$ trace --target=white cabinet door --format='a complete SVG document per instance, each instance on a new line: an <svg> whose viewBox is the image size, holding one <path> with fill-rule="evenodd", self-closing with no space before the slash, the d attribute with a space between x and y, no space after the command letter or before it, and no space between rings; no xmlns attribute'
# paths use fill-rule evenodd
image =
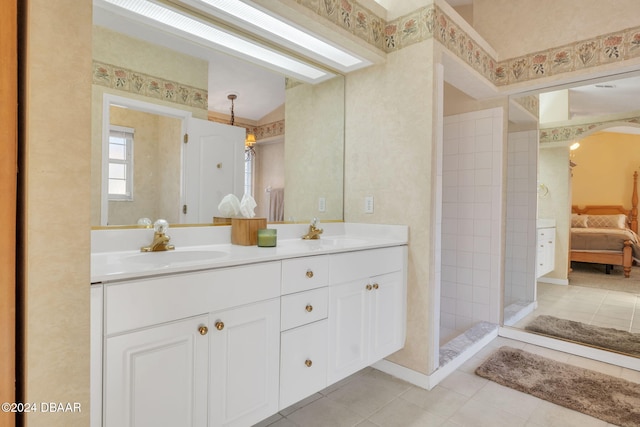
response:
<svg viewBox="0 0 640 427"><path fill-rule="evenodd" d="M368 357L369 314L370 308L368 284L367 280L357 280L352 282L330 288L329 307L329 352L328 383L333 383L357 371L367 365Z"/></svg>
<svg viewBox="0 0 640 427"><path fill-rule="evenodd" d="M188 426L199 427L207 424L207 405L208 337L205 330L199 330L208 324L208 316L204 315L111 337L106 340L105 395L104 409L105 413L105 427L163 427Z"/></svg>
<svg viewBox="0 0 640 427"><path fill-rule="evenodd" d="M249 426L277 412L278 406L280 328L280 300L278 298L210 314L210 345L211 363L210 367L209 426Z"/></svg>
<svg viewBox="0 0 640 427"><path fill-rule="evenodd" d="M283 409L325 388L327 384L327 319L316 322L283 332L281 336L280 399L280 409Z"/></svg>
<svg viewBox="0 0 640 427"><path fill-rule="evenodd" d="M381 359L402 348L404 344L406 327L405 290L402 271L398 271L348 283L330 287L329 318L329 363L328 384L333 383Z"/></svg>
<svg viewBox="0 0 640 427"><path fill-rule="evenodd" d="M536 264L536 277L540 277L554 270L555 266L555 228L541 228L537 230L537 241Z"/></svg>
<svg viewBox="0 0 640 427"><path fill-rule="evenodd" d="M369 293L370 301L370 323L369 358L370 362L378 361L403 347L405 336L405 313L403 309L403 303L405 296L403 290L402 276L399 272L374 277L370 280L373 290Z"/></svg>

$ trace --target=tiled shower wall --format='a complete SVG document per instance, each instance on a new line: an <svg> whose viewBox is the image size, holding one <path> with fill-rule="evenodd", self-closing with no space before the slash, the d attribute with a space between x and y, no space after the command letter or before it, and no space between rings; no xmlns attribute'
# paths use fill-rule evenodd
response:
<svg viewBox="0 0 640 427"><path fill-rule="evenodd" d="M481 321L498 323L500 315L500 292L502 237L502 208L503 154L503 109L498 108L445 117L444 125L442 156L441 287L441 305L440 342L444 343Z"/></svg>
<svg viewBox="0 0 640 427"><path fill-rule="evenodd" d="M508 138L506 220L505 285L504 299L505 313L505 323L509 325L509 318L517 313L521 309L535 300L536 213L537 209L537 183L538 135L536 130L509 133Z"/></svg>

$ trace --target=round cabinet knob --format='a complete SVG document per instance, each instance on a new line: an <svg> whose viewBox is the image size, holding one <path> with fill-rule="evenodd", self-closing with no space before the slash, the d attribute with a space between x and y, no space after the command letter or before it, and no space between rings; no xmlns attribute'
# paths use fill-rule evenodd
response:
<svg viewBox="0 0 640 427"><path fill-rule="evenodd" d="M313 308L313 306L309 304L310 305L306 305L305 310L308 312L312 312Z"/></svg>
<svg viewBox="0 0 640 427"><path fill-rule="evenodd" d="M311 367L312 365L312 361L310 359L306 359L308 360L305 360L305 364L307 367Z"/></svg>
<svg viewBox="0 0 640 427"><path fill-rule="evenodd" d="M373 289L377 289L375 290L379 289L379 285L376 283L373 284Z"/></svg>
<svg viewBox="0 0 640 427"><path fill-rule="evenodd" d="M205 335L208 333L208 327L206 326L200 326L198 329L199 333L204 336Z"/></svg>
<svg viewBox="0 0 640 427"><path fill-rule="evenodd" d="M313 271L311 270L307 270L306 275L308 278L312 278L314 275Z"/></svg>
<svg viewBox="0 0 640 427"><path fill-rule="evenodd" d="M367 284L366 286L366 290L370 291L373 288L371 284Z"/></svg>
<svg viewBox="0 0 640 427"><path fill-rule="evenodd" d="M216 329L220 331L223 330L225 325L224 324L222 321L217 321L215 324Z"/></svg>

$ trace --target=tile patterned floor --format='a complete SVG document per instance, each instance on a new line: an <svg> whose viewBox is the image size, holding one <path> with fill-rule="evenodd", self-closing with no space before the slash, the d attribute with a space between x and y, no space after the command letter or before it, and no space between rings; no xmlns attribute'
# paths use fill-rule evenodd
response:
<svg viewBox="0 0 640 427"><path fill-rule="evenodd" d="M340 427L344 426L373 427L428 427L433 426L456 427L462 426L477 427L573 427L604 427L612 425L603 421L550 403L532 396L504 387L475 375L474 369L500 346L507 345L586 368L625 378L640 383L640 372L598 362L509 339L498 337L466 363L429 392L371 368L367 368L275 415L257 425L259 427Z"/></svg>

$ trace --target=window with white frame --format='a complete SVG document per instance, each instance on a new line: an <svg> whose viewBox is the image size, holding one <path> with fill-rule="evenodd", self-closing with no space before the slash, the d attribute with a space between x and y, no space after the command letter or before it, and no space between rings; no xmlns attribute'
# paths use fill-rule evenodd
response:
<svg viewBox="0 0 640 427"><path fill-rule="evenodd" d="M133 159L134 129L120 126L111 125L109 136L109 153L108 176L108 196L109 200L133 201Z"/></svg>

